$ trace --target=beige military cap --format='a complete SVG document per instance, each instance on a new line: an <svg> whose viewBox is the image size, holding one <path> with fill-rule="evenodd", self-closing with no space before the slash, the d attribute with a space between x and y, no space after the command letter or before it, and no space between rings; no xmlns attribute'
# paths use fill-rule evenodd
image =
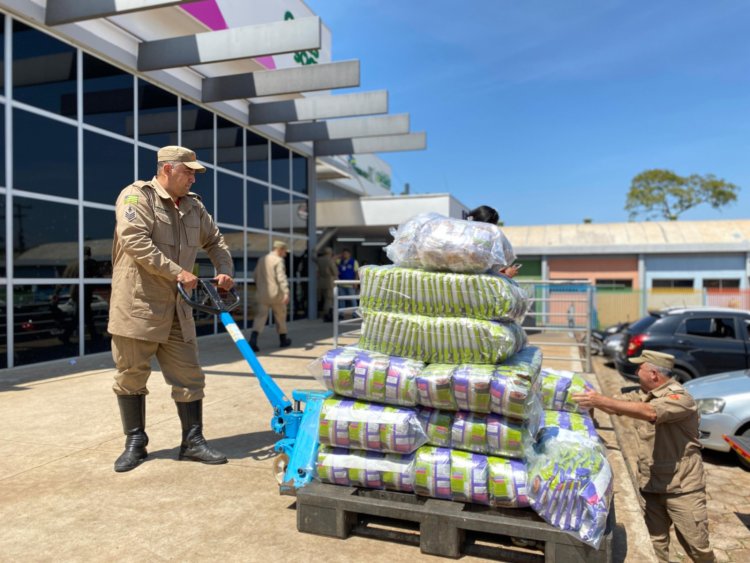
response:
<svg viewBox="0 0 750 563"><path fill-rule="evenodd" d="M187 167L192 169L200 173L204 173L207 169L197 161L195 152L184 147L178 146L165 146L158 150L157 158L158 162L181 162Z"/></svg>
<svg viewBox="0 0 750 563"><path fill-rule="evenodd" d="M665 368L670 370L674 368L674 356L672 355L656 351L648 350L643 350L640 356L631 358L628 360L632 363L639 364L646 362L659 367Z"/></svg>

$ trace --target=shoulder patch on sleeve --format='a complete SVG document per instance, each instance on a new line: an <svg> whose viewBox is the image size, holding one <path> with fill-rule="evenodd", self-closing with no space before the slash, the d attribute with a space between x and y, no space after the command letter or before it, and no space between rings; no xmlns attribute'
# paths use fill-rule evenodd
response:
<svg viewBox="0 0 750 563"><path fill-rule="evenodd" d="M124 203L127 204L135 204L137 205L139 199L139 195L126 195L124 199Z"/></svg>
<svg viewBox="0 0 750 563"><path fill-rule="evenodd" d="M675 400L679 400L681 397L681 395L677 394L672 394L668 395L668 398Z"/></svg>

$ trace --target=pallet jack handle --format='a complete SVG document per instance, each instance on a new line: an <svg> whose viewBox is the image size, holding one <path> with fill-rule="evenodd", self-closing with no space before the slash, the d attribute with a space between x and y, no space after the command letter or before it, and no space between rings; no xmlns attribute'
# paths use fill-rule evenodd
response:
<svg viewBox="0 0 750 563"><path fill-rule="evenodd" d="M274 410L274 415L277 417L292 410L292 404L274 380L266 373L249 344L229 312L238 306L240 302L240 296L233 287L228 293L229 298L221 296L216 286L216 280L212 278L198 278L199 286L207 296L199 302L194 296L195 290L189 295L182 284L178 282L178 290L183 299L194 309L213 315L218 315L227 331L256 376L264 393ZM279 420L277 424L283 427L283 422Z"/></svg>

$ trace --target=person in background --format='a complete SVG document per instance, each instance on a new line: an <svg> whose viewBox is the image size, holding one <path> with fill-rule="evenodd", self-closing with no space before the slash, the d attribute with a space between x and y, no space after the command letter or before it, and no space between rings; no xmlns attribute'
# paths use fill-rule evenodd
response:
<svg viewBox="0 0 750 563"><path fill-rule="evenodd" d="M356 259L353 258L350 249L344 248L341 253L340 257L336 263L338 271L338 280L354 281L358 279L358 273L359 265ZM354 284L339 286L339 294L342 296L352 296L356 295L356 290ZM346 299L339 304L343 307L351 307L356 306L356 299Z"/></svg>
<svg viewBox="0 0 750 563"><path fill-rule="evenodd" d="M269 308L273 311L277 332L279 336L280 347L288 347L293 342L287 336L287 327L286 323L287 309L290 299L289 285L285 267L288 248L285 242L277 240L273 242L273 248L269 253L259 260L253 273L253 277L256 284L256 296L257 306L249 343L254 352L259 352L257 340L267 321Z"/></svg>
<svg viewBox="0 0 750 563"><path fill-rule="evenodd" d="M326 247L321 255L314 258L318 269L318 282L317 286L318 302L322 301L322 311L325 322L332 322L333 290L335 280L338 279L338 269L333 258L333 249L330 247Z"/></svg>
<svg viewBox="0 0 750 563"><path fill-rule="evenodd" d="M499 221L499 214L493 207L482 205L468 212L467 220L471 221L475 221L498 225ZM509 265L499 270L500 273L510 278L516 277L521 265L513 264L514 265Z"/></svg>
<svg viewBox="0 0 750 563"><path fill-rule="evenodd" d="M708 522L705 487L706 483L699 439L699 413L695 401L682 385L673 378L674 355L644 349L641 355L628 360L639 365L637 373L641 389L613 398L591 391L573 394L572 398L583 407L599 409L609 414L622 415L636 419L638 483L645 506L645 520L658 560L665 563L669 561L670 527L674 523L677 539L694 562L714 562L715 557L709 543Z"/></svg>
<svg viewBox="0 0 750 563"><path fill-rule="evenodd" d="M226 455L208 446L203 434L202 402L206 377L199 364L195 325L191 307L178 296L178 282L189 292L197 286L198 278L192 273L199 248L205 250L218 273L215 280L219 288L229 290L234 286L232 257L222 235L197 194L190 191L196 172L206 172L191 149L168 145L158 150L156 176L150 181L137 181L122 190L116 202L116 225L113 244L113 273L108 330L112 337L112 353L116 368L114 391L117 396L123 428L126 438L125 449L115 462L114 471L121 472L132 470L147 456L148 437L145 431L145 399L152 358L156 357L166 382L170 385L182 427L182 440L177 459L214 464L227 463Z"/></svg>

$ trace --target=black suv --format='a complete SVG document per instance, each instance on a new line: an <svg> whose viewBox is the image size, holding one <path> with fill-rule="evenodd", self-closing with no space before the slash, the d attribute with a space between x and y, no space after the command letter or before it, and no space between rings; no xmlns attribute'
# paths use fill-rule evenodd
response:
<svg viewBox="0 0 750 563"><path fill-rule="evenodd" d="M654 311L629 326L625 332L625 344L615 358L616 367L623 376L632 380L638 380L636 373L638 365L627 361L632 357L639 356L645 348L675 355L675 378L682 382L698 377L721 372L750 368L750 312L733 309L695 307L691 308L676 308Z"/></svg>

